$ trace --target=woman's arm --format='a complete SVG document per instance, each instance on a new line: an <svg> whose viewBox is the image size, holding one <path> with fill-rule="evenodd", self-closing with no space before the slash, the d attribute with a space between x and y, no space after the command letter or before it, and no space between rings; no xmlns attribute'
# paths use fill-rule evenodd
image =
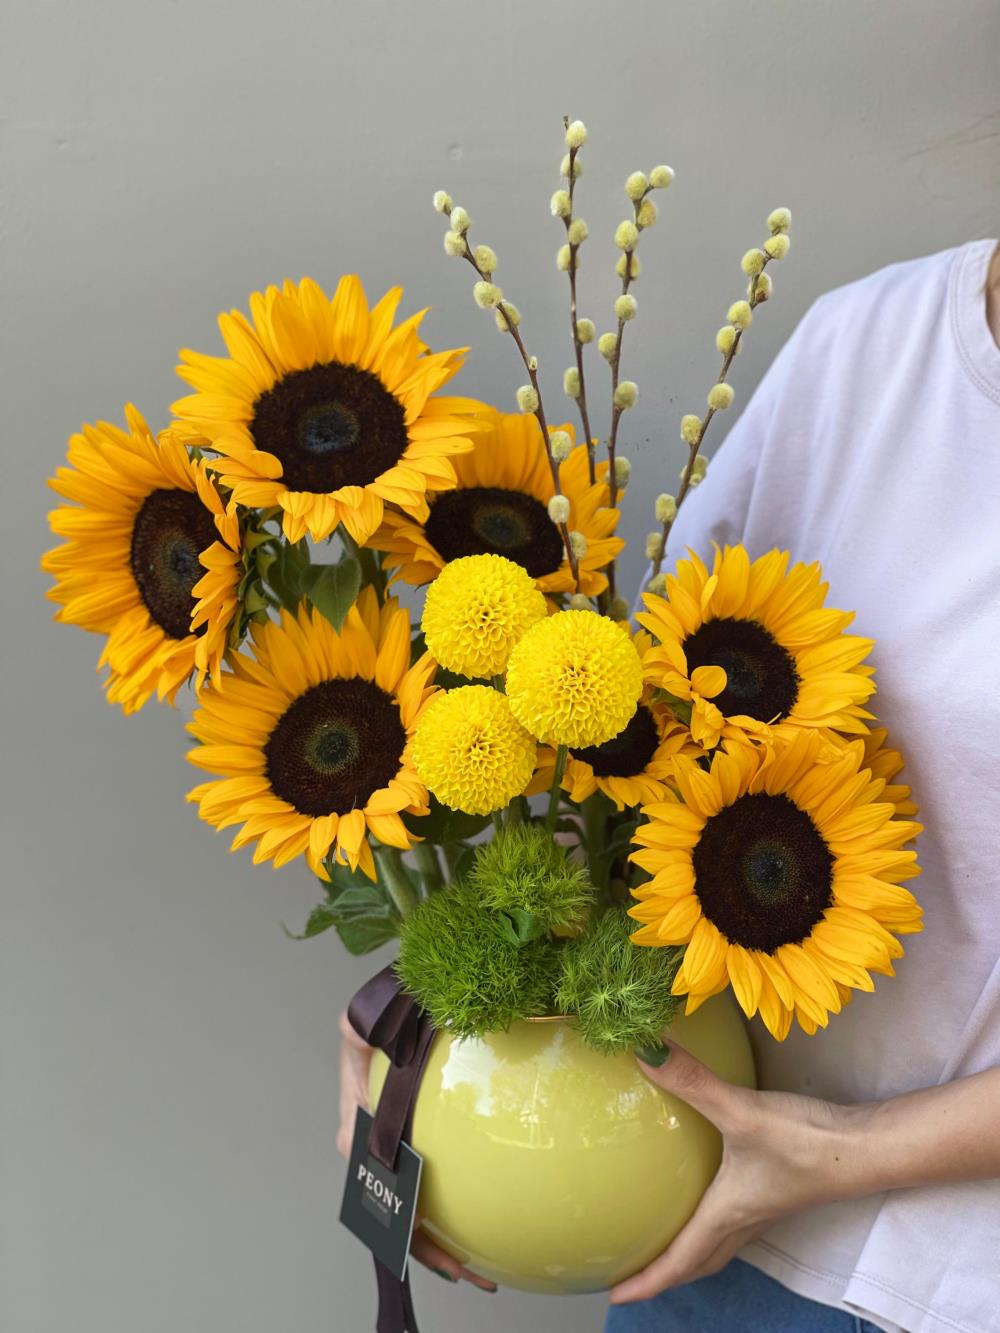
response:
<svg viewBox="0 0 1000 1333"><path fill-rule="evenodd" d="M667 1250L642 1271L612 1289L612 1303L635 1301L720 1270L739 1250L781 1218L823 1204L904 1187L1000 1177L1000 1068L878 1103L845 1106L788 1093L753 1091L725 1083L681 1048L670 1043L668 1059L661 1067L641 1066L651 1080L688 1103L717 1126L723 1136L723 1157L719 1172L688 1223Z"/></svg>

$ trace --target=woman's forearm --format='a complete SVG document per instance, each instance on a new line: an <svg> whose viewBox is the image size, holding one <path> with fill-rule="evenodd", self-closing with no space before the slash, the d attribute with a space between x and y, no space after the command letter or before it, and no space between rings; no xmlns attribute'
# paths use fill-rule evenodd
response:
<svg viewBox="0 0 1000 1333"><path fill-rule="evenodd" d="M870 1193L899 1188L1000 1177L1000 1067L968 1077L873 1104L847 1131L849 1139L860 1137L860 1155L855 1160L858 1171L858 1193Z"/></svg>

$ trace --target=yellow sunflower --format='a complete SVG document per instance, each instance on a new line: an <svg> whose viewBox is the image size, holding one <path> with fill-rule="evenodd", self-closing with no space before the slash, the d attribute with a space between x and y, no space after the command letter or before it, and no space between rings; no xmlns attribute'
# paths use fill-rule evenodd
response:
<svg viewBox="0 0 1000 1333"><path fill-rule="evenodd" d="M915 817L918 813L918 807L912 799L911 788L907 785L893 781L904 769L904 758L900 752L888 745L888 731L884 728L875 728L857 740L863 744L863 766L872 772L873 777L884 779L887 784L881 799L892 804L899 817ZM844 749L849 743L848 738L831 733L830 739L837 746Z"/></svg>
<svg viewBox="0 0 1000 1333"><path fill-rule="evenodd" d="M897 817L884 780L865 767L865 743L855 740L833 754L819 731L800 731L765 746L732 745L714 753L709 771L687 756L675 760L675 775L684 802L655 803L643 809L649 820L638 828L632 859L653 877L632 891L637 903L628 910L642 924L632 937L638 945L687 945L672 990L687 995L688 1013L729 984L748 1017L757 1012L776 1039L785 1039L793 1016L808 1034L827 1024L829 1012L839 1012L853 989L873 990L871 971L893 975L892 961L904 952L896 936L922 930L922 912L915 898L900 882L919 874L915 851L903 848L920 830L920 825Z"/></svg>
<svg viewBox="0 0 1000 1333"><path fill-rule="evenodd" d="M717 548L711 573L693 551L666 580L666 596L645 595L647 611L635 617L658 640L644 661L648 681L691 705L691 733L708 750L724 738L739 740L768 733L770 723L779 734L802 728L825 728L852 734L864 733L871 716L862 706L874 691L873 668L861 664L873 646L872 640L844 633L854 614L823 607L826 590L818 564L789 566L789 553L775 550L752 562L743 547Z"/></svg>
<svg viewBox="0 0 1000 1333"><path fill-rule="evenodd" d="M58 580L46 595L61 606L55 619L109 636L97 668L110 667L105 686L109 702L119 703L127 714L138 710L153 694L172 702L180 685L194 672L199 688L208 673L217 681L231 626L239 611L237 592L240 580L241 538L235 508L225 505L203 462L195 462L170 431L155 439L136 407L125 407L127 431L106 422L86 426L68 442L68 467L60 467L48 485L71 503L50 513L51 530L68 541L43 557L41 566Z"/></svg>
<svg viewBox="0 0 1000 1333"><path fill-rule="evenodd" d="M429 683L437 666L427 654L411 668L409 616L392 598L380 610L373 589L365 587L339 633L318 612L304 608L252 629L254 654L237 654L217 688L204 694L189 729L201 744L188 754L192 764L221 776L194 789L187 798L198 803L201 818L219 828L242 823L231 850L255 842L254 863L272 860L277 869L302 854L317 875L329 879L322 862L332 848L336 861L376 877L369 833L389 846L407 849L414 843L399 813L428 814L427 791L410 762L410 741L424 705L435 692Z"/></svg>
<svg viewBox="0 0 1000 1333"><path fill-rule="evenodd" d="M370 310L358 277L343 276L331 301L310 278L250 296L251 323L239 310L221 315L218 322L230 356L220 359L184 349L177 372L198 391L173 405L178 420L222 457L212 463L239 503L252 507L280 506L288 540L327 538L341 522L356 541L364 542L381 523L385 503L394 503L421 522L428 516L427 494L455 486L452 458L470 449L468 415L480 405L466 400L433 396L459 369L466 349L430 354L418 334L421 313L392 328L402 291L394 287Z"/></svg>
<svg viewBox="0 0 1000 1333"><path fill-rule="evenodd" d="M692 743L688 729L679 722L667 706L654 700L652 688L647 686L633 716L618 735L600 745L568 750L561 787L577 805L599 790L614 802L618 810L677 798L671 781L674 757L679 754L700 755L700 748ZM538 767L527 794L551 790L557 752L549 746L539 749ZM631 637L640 655L649 647L651 641L645 631L639 630Z"/></svg>
<svg viewBox="0 0 1000 1333"><path fill-rule="evenodd" d="M396 576L415 586L431 582L448 562L470 555L495 554L522 565L545 594L576 592L560 532L549 516L547 507L555 489L537 418L529 414L505 414L483 408L473 450L454 461L458 487L432 500L429 516L419 520L387 510L382 527L368 543L386 554L386 564L398 567ZM588 548L579 562L581 593L593 598L608 586L604 570L625 545L614 533L619 517L618 510L609 508L608 463L599 464L596 483L590 484L586 446L581 444L560 465L560 485L571 506L568 527L583 534ZM558 427L573 437L572 424Z"/></svg>

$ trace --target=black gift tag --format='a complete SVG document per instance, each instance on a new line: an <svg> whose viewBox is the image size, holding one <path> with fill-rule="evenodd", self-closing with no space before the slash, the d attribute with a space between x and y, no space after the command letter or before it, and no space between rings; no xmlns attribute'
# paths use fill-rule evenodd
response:
<svg viewBox="0 0 1000 1333"><path fill-rule="evenodd" d="M396 1172L391 1171L369 1153L368 1144L373 1117L359 1106L357 1113L352 1147L340 1216L340 1221L401 1281L405 1275L416 1210L422 1164L422 1157L403 1141L400 1145Z"/></svg>

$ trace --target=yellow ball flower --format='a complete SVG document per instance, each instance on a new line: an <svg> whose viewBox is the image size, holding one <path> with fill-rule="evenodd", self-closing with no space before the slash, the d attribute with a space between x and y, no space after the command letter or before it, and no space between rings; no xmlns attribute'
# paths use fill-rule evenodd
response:
<svg viewBox="0 0 1000 1333"><path fill-rule="evenodd" d="M418 724L412 748L412 760L422 782L445 806L471 814L486 815L503 808L526 788L535 769L536 743L513 715L506 696L486 685L472 685L437 694L427 707Z"/></svg>
<svg viewBox="0 0 1000 1333"><path fill-rule="evenodd" d="M513 646L536 621L547 616L546 601L531 577L522 566L493 553L463 557L447 564L428 589L421 625L430 654L446 669L471 678L487 678L503 673Z"/></svg>
<svg viewBox="0 0 1000 1333"><path fill-rule="evenodd" d="M507 692L513 714L536 738L549 744L585 747L602 744L620 733L632 717L642 691L642 666L628 633L610 619L588 611L564 611L533 624L511 653L507 675Z"/></svg>

